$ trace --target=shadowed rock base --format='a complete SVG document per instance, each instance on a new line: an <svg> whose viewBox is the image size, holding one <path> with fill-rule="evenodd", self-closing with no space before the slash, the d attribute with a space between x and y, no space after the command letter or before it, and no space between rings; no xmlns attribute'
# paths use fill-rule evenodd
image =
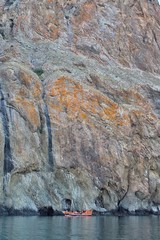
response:
<svg viewBox="0 0 160 240"><path fill-rule="evenodd" d="M55 210L51 207L43 207L41 208L37 211L30 209L25 209L17 210L19 209L8 208L4 206L0 206L0 216L64 216L63 212Z"/></svg>
<svg viewBox="0 0 160 240"><path fill-rule="evenodd" d="M43 207L39 209L37 210L39 211L35 211L31 209L25 209L17 210L19 209L8 208L4 206L0 206L0 216L64 216L64 215L62 211L54 210L51 206L47 207ZM93 209L93 214L92 216L132 216L141 216L156 215L160 216L160 211L155 212L151 210L144 210L128 211L128 210L121 207L119 209L110 211L101 212L94 210Z"/></svg>
<svg viewBox="0 0 160 240"><path fill-rule="evenodd" d="M48 207L43 207L38 210L39 215L42 216L63 216L64 214L60 211L55 210L50 206Z"/></svg>
<svg viewBox="0 0 160 240"><path fill-rule="evenodd" d="M17 209L9 208L2 206L0 206L0 216L33 216L38 215L38 212L35 211L31 209L23 209L19 210Z"/></svg>
<svg viewBox="0 0 160 240"><path fill-rule="evenodd" d="M127 211L129 210L122 208L124 207L121 207L117 210L115 210L111 211L111 214L117 216L141 216L156 215L160 215L160 211L154 212L155 211L145 209L132 211Z"/></svg>

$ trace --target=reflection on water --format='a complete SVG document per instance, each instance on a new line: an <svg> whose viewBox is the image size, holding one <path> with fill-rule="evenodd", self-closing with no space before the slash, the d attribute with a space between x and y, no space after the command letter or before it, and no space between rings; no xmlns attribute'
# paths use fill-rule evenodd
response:
<svg viewBox="0 0 160 240"><path fill-rule="evenodd" d="M104 217L0 217L0 240L41 240L106 240L160 240L160 217L156 216L134 217L135 216L125 217L120 217L106 216Z"/></svg>

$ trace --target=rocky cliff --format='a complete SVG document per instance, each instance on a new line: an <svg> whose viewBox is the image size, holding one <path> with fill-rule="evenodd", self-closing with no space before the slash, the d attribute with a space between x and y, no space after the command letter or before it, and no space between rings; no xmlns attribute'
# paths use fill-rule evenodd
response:
<svg viewBox="0 0 160 240"><path fill-rule="evenodd" d="M156 213L160 212L160 49L160 7L157 0L58 0L0 0L0 7L0 204L2 213L18 211L26 212L32 211L37 212L47 206L55 210L72 209L93 209L99 211L107 211L123 209L132 212L145 210Z"/></svg>

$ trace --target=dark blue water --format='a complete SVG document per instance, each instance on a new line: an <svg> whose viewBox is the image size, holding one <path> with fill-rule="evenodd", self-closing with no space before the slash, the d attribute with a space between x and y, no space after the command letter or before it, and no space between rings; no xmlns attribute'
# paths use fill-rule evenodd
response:
<svg viewBox="0 0 160 240"><path fill-rule="evenodd" d="M153 216L141 217L118 217L106 216L104 217L75 217L71 218L65 217L0 217L0 240L160 240L160 217Z"/></svg>

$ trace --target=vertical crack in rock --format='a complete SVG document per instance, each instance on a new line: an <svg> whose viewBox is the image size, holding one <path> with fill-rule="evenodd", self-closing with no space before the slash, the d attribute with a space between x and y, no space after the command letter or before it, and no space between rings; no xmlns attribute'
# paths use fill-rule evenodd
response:
<svg viewBox="0 0 160 240"><path fill-rule="evenodd" d="M51 172L53 169L55 160L54 158L53 149L52 134L51 123L49 113L48 107L45 100L45 92L43 89L43 93L42 97L44 102L44 112L46 120L47 129L48 133L48 160Z"/></svg>
<svg viewBox="0 0 160 240"><path fill-rule="evenodd" d="M72 26L70 20L71 19L67 19L67 28L68 42L70 47L72 47L73 41L73 33Z"/></svg>
<svg viewBox="0 0 160 240"><path fill-rule="evenodd" d="M119 199L118 204L117 203L118 206L118 210L121 206L120 205L123 200L127 195L129 191L130 185L130 176L132 168L129 168L127 178L128 182L126 191L122 197L123 198Z"/></svg>
<svg viewBox="0 0 160 240"><path fill-rule="evenodd" d="M48 158L49 164L51 168L52 169L53 169L54 163L53 149L52 136L51 123L49 113L47 104L45 102L45 106L44 108L46 121L48 134Z"/></svg>
<svg viewBox="0 0 160 240"><path fill-rule="evenodd" d="M4 150L4 176L11 172L14 167L12 160L11 148L10 143L10 138L9 125L9 121L5 104L4 96L2 91L1 84L0 86L0 110L2 115L2 119L4 134L5 139Z"/></svg>
<svg viewBox="0 0 160 240"><path fill-rule="evenodd" d="M4 135L4 158L3 175L4 175L3 180L3 190L5 194L6 195L8 191L8 184L10 181L10 173L14 167L12 160L11 148L10 143L10 138L9 125L9 121L5 104L4 95L0 84L0 109L2 120Z"/></svg>
<svg viewBox="0 0 160 240"><path fill-rule="evenodd" d="M14 32L13 34L14 30L14 20L12 19L10 19L10 34L12 38L14 34Z"/></svg>
<svg viewBox="0 0 160 240"><path fill-rule="evenodd" d="M71 48L73 43L73 37L74 39L72 25L71 17L74 13L76 10L76 6L72 3L67 3L65 7L63 9L64 16L66 20L67 27L67 31L68 43Z"/></svg>

